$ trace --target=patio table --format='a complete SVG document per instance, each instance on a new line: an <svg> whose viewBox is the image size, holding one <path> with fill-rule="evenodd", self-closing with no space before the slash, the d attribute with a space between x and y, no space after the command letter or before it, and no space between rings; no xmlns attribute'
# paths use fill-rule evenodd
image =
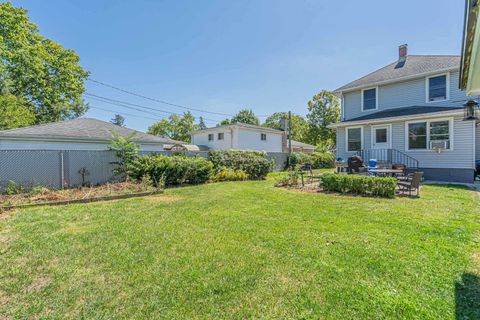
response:
<svg viewBox="0 0 480 320"><path fill-rule="evenodd" d="M382 168L384 169L369 169L369 173L370 172L377 174L381 176L392 176L392 177L398 174L403 174L404 172L404 170L396 169L388 169Z"/></svg>

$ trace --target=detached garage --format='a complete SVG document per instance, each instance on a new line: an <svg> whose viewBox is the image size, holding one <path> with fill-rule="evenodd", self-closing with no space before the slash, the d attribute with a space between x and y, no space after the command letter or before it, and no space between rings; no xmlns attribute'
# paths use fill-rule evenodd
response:
<svg viewBox="0 0 480 320"><path fill-rule="evenodd" d="M133 138L139 145L141 151L160 151L164 150L164 144L184 144L181 142L140 132L127 128L118 126L111 123L91 118L79 118L77 119L47 124L1 131L0 132L0 150L97 150L95 151L107 150L113 137L112 131L126 137L136 132Z"/></svg>

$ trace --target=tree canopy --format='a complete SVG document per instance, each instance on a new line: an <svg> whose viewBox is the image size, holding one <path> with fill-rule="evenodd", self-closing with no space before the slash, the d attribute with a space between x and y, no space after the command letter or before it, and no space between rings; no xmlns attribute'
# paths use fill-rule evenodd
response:
<svg viewBox="0 0 480 320"><path fill-rule="evenodd" d="M255 125L260 125L260 122L258 118L253 111L254 110L248 109L242 109L235 115L230 119L226 119L224 120L219 124L224 125L237 123L241 123Z"/></svg>
<svg viewBox="0 0 480 320"><path fill-rule="evenodd" d="M123 127L125 126L125 119L122 115L118 114L117 114L109 121L113 124Z"/></svg>
<svg viewBox="0 0 480 320"><path fill-rule="evenodd" d="M322 91L314 96L308 103L308 115L307 113L308 129L306 141L314 145L318 145L327 143L334 144L336 137L336 131L327 127L328 125L340 121L340 107L338 98L332 93L323 89Z"/></svg>
<svg viewBox="0 0 480 320"><path fill-rule="evenodd" d="M0 97L0 130L4 130L9 129L27 126L34 124L35 119L35 115L30 105L23 98L19 97L9 94L2 94Z"/></svg>
<svg viewBox="0 0 480 320"><path fill-rule="evenodd" d="M291 120L291 134L292 139L301 142L305 142L306 136L308 130L308 126L307 122L305 118L299 115L292 115ZM283 118L288 118L288 112L275 112L270 116L266 119L263 125L270 128L277 129L281 129L281 122Z"/></svg>
<svg viewBox="0 0 480 320"><path fill-rule="evenodd" d="M195 118L190 112L186 112L181 116L174 114L170 115L168 119L163 119L155 123L149 127L147 133L159 136L167 137L172 139L181 141L186 142L191 142L191 132L199 129L199 125L195 124Z"/></svg>
<svg viewBox="0 0 480 320"><path fill-rule="evenodd" d="M89 73L79 65L79 57L72 49L66 49L56 42L41 35L37 26L29 20L26 9L14 7L10 2L2 2L0 6L0 84L1 94L10 94L18 98L17 102L24 100L22 104L34 114L34 123L44 123L77 117L85 113L88 108L81 97L85 90L84 83ZM14 125L24 125L31 122L29 117L24 121L20 121ZM0 111L5 119L5 108Z"/></svg>

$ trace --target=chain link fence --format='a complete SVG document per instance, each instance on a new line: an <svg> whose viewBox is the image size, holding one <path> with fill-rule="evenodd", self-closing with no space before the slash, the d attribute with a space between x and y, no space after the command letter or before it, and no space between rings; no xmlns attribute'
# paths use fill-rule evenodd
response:
<svg viewBox="0 0 480 320"><path fill-rule="evenodd" d="M61 151L39 150L0 150L0 189L3 189L11 180L17 184L28 188L35 186L44 186L56 188L80 186L84 183L95 185L110 182L116 180L113 174L114 164L116 160L115 154L111 151L91 151L75 150ZM274 163L274 171L282 171L287 158L287 153L267 153L267 158ZM200 151L198 152L182 152L187 156L208 157L208 151ZM152 152L141 151L139 155L160 154L169 156L177 152L168 151Z"/></svg>

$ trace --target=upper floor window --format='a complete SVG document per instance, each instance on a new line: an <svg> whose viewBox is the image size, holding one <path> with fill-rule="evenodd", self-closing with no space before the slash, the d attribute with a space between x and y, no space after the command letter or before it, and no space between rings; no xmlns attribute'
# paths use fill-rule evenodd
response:
<svg viewBox="0 0 480 320"><path fill-rule="evenodd" d="M223 140L224 138L224 133L218 133L218 140Z"/></svg>
<svg viewBox="0 0 480 320"><path fill-rule="evenodd" d="M377 99L377 88L370 88L372 89L368 89L362 90L362 109L363 111L368 110L373 110L377 109L378 102Z"/></svg>
<svg viewBox="0 0 480 320"><path fill-rule="evenodd" d="M362 148L362 129L361 127L358 127L354 128L347 128L347 138L346 136L347 144L347 151L360 151Z"/></svg>
<svg viewBox="0 0 480 320"><path fill-rule="evenodd" d="M265 133L261 133L261 139L262 141L266 141L267 139L267 137Z"/></svg>
<svg viewBox="0 0 480 320"><path fill-rule="evenodd" d="M441 75L427 78L427 82L426 86L427 90L427 102L433 102L447 100L448 98L448 75Z"/></svg>
<svg viewBox="0 0 480 320"><path fill-rule="evenodd" d="M214 139L214 134L208 134L208 141L213 141Z"/></svg>

